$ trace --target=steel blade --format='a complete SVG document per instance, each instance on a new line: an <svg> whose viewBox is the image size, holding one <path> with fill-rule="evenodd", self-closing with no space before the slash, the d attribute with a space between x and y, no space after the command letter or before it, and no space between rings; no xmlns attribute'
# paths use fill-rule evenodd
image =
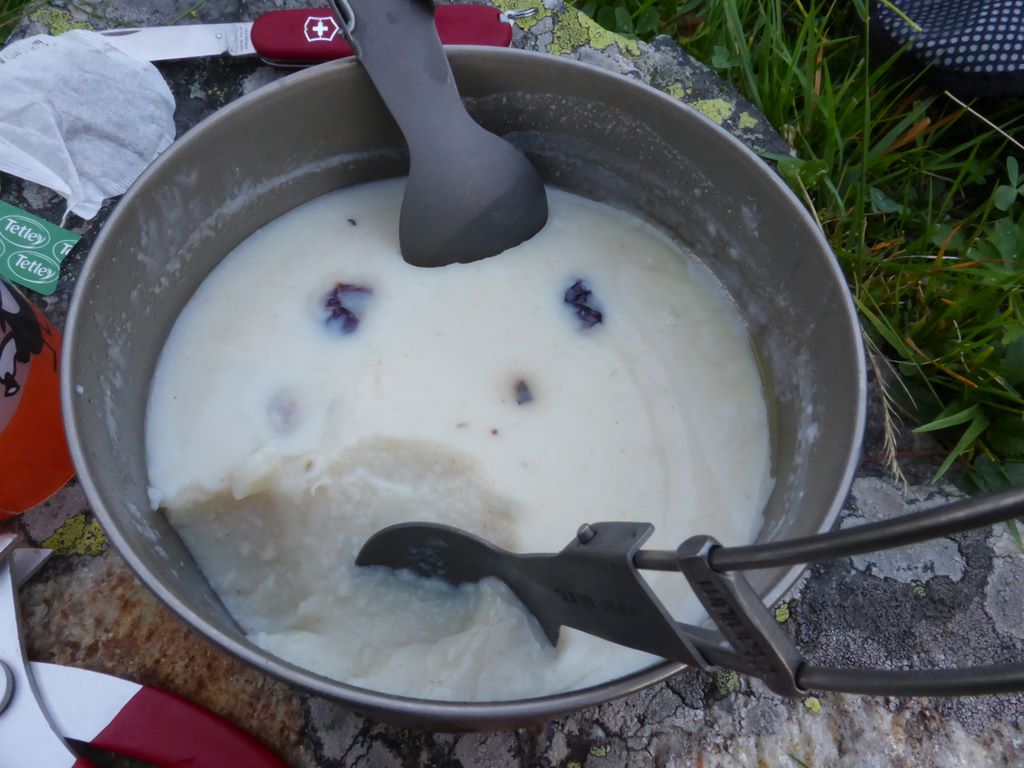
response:
<svg viewBox="0 0 1024 768"><path fill-rule="evenodd" d="M52 555L53 550L33 548L20 548L11 553L11 559L13 576L16 587L20 587L33 576Z"/></svg>
<svg viewBox="0 0 1024 768"><path fill-rule="evenodd" d="M48 663L30 662L40 698L58 733L64 737L89 743L111 723L143 686L139 684L97 672Z"/></svg>
<svg viewBox="0 0 1024 768"><path fill-rule="evenodd" d="M228 54L232 56L255 55L255 50L250 40L251 21L242 23L208 24L106 30L100 32L108 42L126 53L142 60L155 61L184 59Z"/></svg>
<svg viewBox="0 0 1024 768"><path fill-rule="evenodd" d="M0 535L0 557L8 561L11 567L15 588L19 588L35 574L49 558L53 550L21 546L19 537L12 534Z"/></svg>
<svg viewBox="0 0 1024 768"><path fill-rule="evenodd" d="M46 712L39 703L34 679L30 672L19 630L17 590L14 578L9 542L0 537L0 657L9 672L11 695L0 718L0 744L4 744L0 756L0 766L38 766L42 768L73 768L77 759L56 731Z"/></svg>

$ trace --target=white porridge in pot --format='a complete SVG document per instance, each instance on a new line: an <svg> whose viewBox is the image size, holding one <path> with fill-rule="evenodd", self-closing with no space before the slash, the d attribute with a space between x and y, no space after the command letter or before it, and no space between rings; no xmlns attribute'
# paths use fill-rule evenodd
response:
<svg viewBox="0 0 1024 768"><path fill-rule="evenodd" d="M346 189L307 203L261 229L232 252L206 279L178 319L160 356L148 404L146 435L151 501L165 510L215 591L252 641L287 661L339 680L379 691L439 700L492 701L531 697L594 685L652 664L655 658L563 627L557 649L546 645L508 589L494 581L457 588L353 564L360 546L375 530L412 520L452 524L519 552L554 552L571 540L580 523L613 520L649 521L657 527L649 547L673 548L690 535L706 532L731 545L753 541L772 485L766 404L748 333L728 296L699 261L653 227L618 210L549 189L550 222L536 237L494 258L431 270L410 267L400 258L397 233L402 180L389 180ZM698 622L704 613L679 574L650 574L648 579L676 618Z"/></svg>

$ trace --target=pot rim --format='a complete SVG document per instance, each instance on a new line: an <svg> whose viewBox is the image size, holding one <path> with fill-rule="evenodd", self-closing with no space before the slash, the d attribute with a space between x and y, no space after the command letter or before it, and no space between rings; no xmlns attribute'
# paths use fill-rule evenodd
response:
<svg viewBox="0 0 1024 768"><path fill-rule="evenodd" d="M675 674L687 666L673 661L664 661L604 683L572 691L533 698L483 702L438 701L384 693L347 684L306 670L225 633L196 613L165 586L161 578L134 553L92 479L86 439L78 427L76 417L80 400L74 396L74 371L76 367L75 330L89 312L81 290L74 291L65 326L61 375L61 400L70 452L86 497L110 540L141 582L190 627L232 655L285 682L341 702L358 711L392 721L458 730L491 730L517 727L597 705L640 691ZM585 70L591 76L628 85L687 112L712 127L720 139L759 162L779 195L785 195L822 250L831 255L832 251L819 226L780 177L737 138L702 113L647 84L575 59L519 49L461 45L445 47L450 59L479 58L504 59L503 66L516 67L516 60L542 57L565 67ZM89 252L103 250L125 203L164 165L174 161L176 145L201 135L213 124L246 109L255 100L268 98L305 80L325 77L335 70L360 66L356 58L322 64L280 79L243 96L194 125L148 167L117 204ZM866 366L862 344L856 344L856 431L848 437L851 449L843 475L818 531L832 530L849 489L859 462L866 416ZM792 566L763 600L768 605L774 604L795 585L805 566ZM835 311L845 312L852 328L860 327L851 295L846 289ZM95 259L86 258L76 285L83 285L94 279ZM833 254L826 265L843 285L847 283Z"/></svg>

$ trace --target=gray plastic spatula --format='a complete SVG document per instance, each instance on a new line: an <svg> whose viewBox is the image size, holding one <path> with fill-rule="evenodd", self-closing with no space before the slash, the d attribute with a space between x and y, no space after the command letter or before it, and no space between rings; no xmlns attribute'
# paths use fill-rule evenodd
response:
<svg viewBox="0 0 1024 768"><path fill-rule="evenodd" d="M430 0L332 0L332 5L358 57L406 139L410 153L410 168L400 215L400 246L403 258L411 265L429 267L470 262L493 256L532 237L545 225L548 213L546 194L539 174L523 154L506 141L480 127L464 109L450 67L437 34Z"/></svg>
<svg viewBox="0 0 1024 768"><path fill-rule="evenodd" d="M508 552L464 531L444 525L417 523L394 525L375 533L358 552L357 565L407 569L418 575L460 584L493 577L503 580L536 619L550 643L557 643L560 626L570 626L616 643L703 668L721 666L760 678L774 693L797 697L811 689L878 695L923 696L976 695L1024 690L1024 663L927 670L837 669L810 665L740 571L816 562L892 548L1024 516L1024 487L1001 494L972 499L874 523L798 539L735 547L722 547L712 536L691 536L674 551L639 549L653 531L651 524L614 522L581 526L575 539L558 553L521 555ZM716 625L717 631L675 622L637 570L675 571L685 578Z"/></svg>
<svg viewBox="0 0 1024 768"><path fill-rule="evenodd" d="M379 565L407 569L420 576L438 578L456 585L493 577L503 581L535 617L551 645L556 645L561 625L571 626L620 644L648 650L662 656L703 665L701 657L632 565L633 554L655 529L648 523L604 523L586 527L597 535L582 534L557 554L516 555L456 528L437 524L401 524L379 531L366 542L358 554L357 565Z"/></svg>

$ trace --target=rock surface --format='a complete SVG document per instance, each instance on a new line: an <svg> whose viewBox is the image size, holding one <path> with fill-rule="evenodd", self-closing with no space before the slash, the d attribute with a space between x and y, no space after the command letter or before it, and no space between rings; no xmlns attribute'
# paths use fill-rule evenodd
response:
<svg viewBox="0 0 1024 768"><path fill-rule="evenodd" d="M104 538L79 487L72 483L54 498L15 520L0 524L0 531L17 531L36 544L54 547L59 553L21 593L30 657L104 671L170 689L218 712L258 735L295 767L408 766L618 768L622 766L930 766L954 768L1024 765L1024 696L939 700L821 695L790 701L768 694L763 686L727 673L706 675L690 670L634 696L533 728L510 732L454 735L399 728L365 719L334 703L290 688L223 654L177 620L138 582ZM775 614L814 662L822 665L924 667L990 663L1021 659L1024 648L1024 557L1004 526L895 551L811 567ZM754 108L667 39L648 45L614 36L556 0L498 0L502 8L538 7L539 14L519 22L514 45L580 59L643 80L706 113L755 149L789 151ZM299 4L277 0L113 0L91 3L50 1L19 26L18 36L81 26L94 28L251 19L263 11ZM903 464L912 484L906 490L882 472L879 400L873 396L862 464L841 520L844 528L959 497L954 487L927 483L941 455L927 443ZM224 104L285 74L252 60L206 59L160 65L178 101L176 120L179 134ZM109 202L96 220L71 222L84 241L65 263L60 291L39 305L61 325L82 260L110 208ZM0 197L57 222L63 214L62 199L47 190L0 176ZM130 764L94 756L101 766Z"/></svg>

